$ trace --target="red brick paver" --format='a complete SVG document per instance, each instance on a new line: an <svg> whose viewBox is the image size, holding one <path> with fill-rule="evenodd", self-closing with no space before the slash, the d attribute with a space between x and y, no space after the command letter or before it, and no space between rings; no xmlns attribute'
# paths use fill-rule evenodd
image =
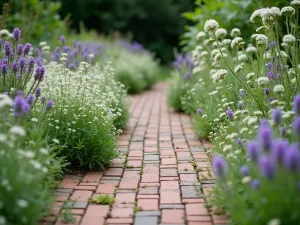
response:
<svg viewBox="0 0 300 225"><path fill-rule="evenodd" d="M72 206L71 213L75 215L77 225L111 225L115 224L126 225L151 225L168 224L205 225L228 224L228 220L225 216L213 215L206 207L206 199L214 183L214 176L211 166L210 158L206 150L213 147L210 143L199 141L192 129L191 119L187 115L171 112L166 103L167 84L158 84L151 90L138 95L132 96L131 115L128 128L120 137L119 146L120 158L114 160L110 166L105 172L89 172L85 174L73 175L67 175L55 192L56 202L53 208L53 214L46 218L41 224L63 224L62 219L56 216L64 210L64 202ZM89 199L106 194L114 198L114 203L110 205L100 205L89 203Z"/></svg>

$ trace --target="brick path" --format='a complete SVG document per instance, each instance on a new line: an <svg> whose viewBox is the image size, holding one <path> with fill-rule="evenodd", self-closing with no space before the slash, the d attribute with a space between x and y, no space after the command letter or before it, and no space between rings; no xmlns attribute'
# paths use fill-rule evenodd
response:
<svg viewBox="0 0 300 225"><path fill-rule="evenodd" d="M122 134L119 141L121 157L115 160L106 172L89 172L83 175L67 175L55 193L56 200L52 215L46 219L50 222L44 224L66 225L57 215L62 212L63 201L67 201L72 208L71 213L75 215L77 225L132 225L162 225L173 224L204 225L227 224L226 218L222 216L211 215L205 207L205 198L214 182L210 160L205 150L211 146L207 143L202 143L195 137L189 117L183 114L172 113L166 105L166 84L159 84L150 91L132 97L131 117L128 130ZM88 203L89 198L101 195L99 194L107 194L115 198L113 206L92 204Z"/></svg>

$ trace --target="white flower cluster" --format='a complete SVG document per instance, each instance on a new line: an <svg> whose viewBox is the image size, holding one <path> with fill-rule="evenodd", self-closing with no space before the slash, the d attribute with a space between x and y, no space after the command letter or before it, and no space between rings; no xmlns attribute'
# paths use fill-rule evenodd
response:
<svg viewBox="0 0 300 225"><path fill-rule="evenodd" d="M286 35L283 37L283 42L287 44L292 44L296 42L296 38L292 35L290 34Z"/></svg>
<svg viewBox="0 0 300 225"><path fill-rule="evenodd" d="M242 46L243 45L244 45L243 39L240 37L236 37L232 40L231 44L231 48L238 48Z"/></svg>
<svg viewBox="0 0 300 225"><path fill-rule="evenodd" d="M225 29L221 28L220 28L216 30L216 34L215 32L217 38L222 39L225 37L226 37L227 33L227 31Z"/></svg>
<svg viewBox="0 0 300 225"><path fill-rule="evenodd" d="M212 76L212 78L214 82L217 82L222 79L228 74L228 70L222 69L220 69L216 71Z"/></svg>
<svg viewBox="0 0 300 225"><path fill-rule="evenodd" d="M287 6L288 7L283 7L281 10L282 15L287 16L287 17L290 16L295 15L295 9L293 7Z"/></svg>
<svg viewBox="0 0 300 225"><path fill-rule="evenodd" d="M209 20L208 20L205 22L204 29L205 32L212 32L216 31L219 27L219 25L217 21L212 19L211 19Z"/></svg>

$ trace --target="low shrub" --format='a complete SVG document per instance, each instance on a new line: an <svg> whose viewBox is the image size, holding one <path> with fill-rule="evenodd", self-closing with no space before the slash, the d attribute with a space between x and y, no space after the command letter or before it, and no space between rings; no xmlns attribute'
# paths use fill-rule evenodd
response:
<svg viewBox="0 0 300 225"><path fill-rule="evenodd" d="M45 122L44 118L48 111L45 107L40 113L39 118L35 118L25 121L30 110L30 106L26 100L21 96L15 97L14 101L6 95L1 94L0 97L0 156L0 220L1 224L34 224L48 212L50 204L53 200L51 196L52 192L50 188L54 186L54 179L61 173L61 168L64 164L62 160L57 158L51 146L47 146L47 140L43 137Z"/></svg>
<svg viewBox="0 0 300 225"><path fill-rule="evenodd" d="M159 77L160 72L160 68L157 61L155 60L150 52L145 50L140 44L136 43L130 44L126 42L122 41L112 48L112 50L108 53L108 57L110 57L116 70L115 75L116 80L117 80L124 84L128 91L128 93L138 93L146 89L150 89L157 81Z"/></svg>

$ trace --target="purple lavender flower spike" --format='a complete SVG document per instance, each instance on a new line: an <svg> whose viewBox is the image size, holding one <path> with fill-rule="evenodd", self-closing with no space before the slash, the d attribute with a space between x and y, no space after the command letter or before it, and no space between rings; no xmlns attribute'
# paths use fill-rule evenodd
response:
<svg viewBox="0 0 300 225"><path fill-rule="evenodd" d="M272 114L272 118L276 125L277 125L281 124L282 120L282 116L281 109L279 108L277 108L273 110Z"/></svg>
<svg viewBox="0 0 300 225"><path fill-rule="evenodd" d="M249 176L250 172L248 166L246 165L242 166L240 169L240 173L244 176Z"/></svg>
<svg viewBox="0 0 300 225"><path fill-rule="evenodd" d="M18 63L20 67L21 71L26 67L26 59L24 58L20 58Z"/></svg>
<svg viewBox="0 0 300 225"><path fill-rule="evenodd" d="M22 96L23 94L24 93L20 90L19 90L15 93L19 96Z"/></svg>
<svg viewBox="0 0 300 225"><path fill-rule="evenodd" d="M289 147L289 148L285 153L284 160L284 164L285 168L289 171L296 172L300 170L300 154L298 150L297 144L294 144Z"/></svg>
<svg viewBox="0 0 300 225"><path fill-rule="evenodd" d="M11 46L9 42L7 41L5 41L4 46L4 52L5 56L10 57L12 51L11 50Z"/></svg>
<svg viewBox="0 0 300 225"><path fill-rule="evenodd" d="M28 70L31 72L32 71L34 67L35 61L33 57L30 57L28 61Z"/></svg>
<svg viewBox="0 0 300 225"><path fill-rule="evenodd" d="M3 94L7 96L8 96L8 92L4 92Z"/></svg>
<svg viewBox="0 0 300 225"><path fill-rule="evenodd" d="M29 94L27 98L27 101L30 106L32 106L34 102L35 97L33 96L35 95Z"/></svg>
<svg viewBox="0 0 300 225"><path fill-rule="evenodd" d="M264 88L264 93L265 95L269 95L270 93L270 89L268 88Z"/></svg>
<svg viewBox="0 0 300 225"><path fill-rule="evenodd" d="M13 31L13 38L17 41L19 41L21 37L21 32L19 28L15 28Z"/></svg>
<svg viewBox="0 0 300 225"><path fill-rule="evenodd" d="M31 44L30 43L26 43L24 46L23 51L24 56L28 54L31 48Z"/></svg>
<svg viewBox="0 0 300 225"><path fill-rule="evenodd" d="M23 53L23 45L22 44L18 44L17 47L17 51L16 51L19 56L21 56Z"/></svg>
<svg viewBox="0 0 300 225"><path fill-rule="evenodd" d="M271 71L269 71L268 74L268 78L273 80L274 78L275 80L275 76L273 72Z"/></svg>
<svg viewBox="0 0 300 225"><path fill-rule="evenodd" d="M292 125L293 129L294 132L297 137L300 137L300 116L297 116L294 120Z"/></svg>
<svg viewBox="0 0 300 225"><path fill-rule="evenodd" d="M43 81L45 72L45 68L43 66L39 66L39 68L38 66L35 72L35 73L34 77L36 81L37 79L39 82Z"/></svg>
<svg viewBox="0 0 300 225"><path fill-rule="evenodd" d="M282 164L285 156L285 152L288 150L289 146L289 145L288 141L284 140L277 140L273 142L272 151L272 155L274 159L277 163Z"/></svg>
<svg viewBox="0 0 300 225"><path fill-rule="evenodd" d="M15 62L13 62L12 65L12 69L14 73L17 73L19 70L19 65Z"/></svg>
<svg viewBox="0 0 300 225"><path fill-rule="evenodd" d="M89 54L85 53L83 55L83 59L86 63L88 60L88 55Z"/></svg>
<svg viewBox="0 0 300 225"><path fill-rule="evenodd" d="M261 148L265 151L269 151L271 149L272 145L272 130L269 126L266 120L261 120L261 124L259 130L258 136L259 142L261 146Z"/></svg>
<svg viewBox="0 0 300 225"><path fill-rule="evenodd" d="M265 155L262 155L259 159L259 166L261 174L265 177L269 179L273 179L275 175L276 166L275 165L271 158Z"/></svg>
<svg viewBox="0 0 300 225"><path fill-rule="evenodd" d="M40 97L41 95L41 88L37 88L35 94L36 98Z"/></svg>
<svg viewBox="0 0 300 225"><path fill-rule="evenodd" d="M284 126L280 128L280 134L283 138L284 137L287 135L287 131L286 126L285 128Z"/></svg>
<svg viewBox="0 0 300 225"><path fill-rule="evenodd" d="M202 114L202 111L199 107L197 110L197 114L200 115Z"/></svg>
<svg viewBox="0 0 300 225"><path fill-rule="evenodd" d="M46 108L47 110L51 110L54 104L55 103L51 100L50 99L47 103Z"/></svg>
<svg viewBox="0 0 300 225"><path fill-rule="evenodd" d="M65 53L68 53L70 51L70 47L68 46L64 46L63 49Z"/></svg>
<svg viewBox="0 0 300 225"><path fill-rule="evenodd" d="M29 105L24 99L22 96L19 95L15 97L13 107L13 113L15 117L23 117L27 116L30 110L30 106Z"/></svg>
<svg viewBox="0 0 300 225"><path fill-rule="evenodd" d="M46 102L46 97L44 96L42 96L41 101L44 105Z"/></svg>
<svg viewBox="0 0 300 225"><path fill-rule="evenodd" d="M239 136L237 139L237 144L241 147L243 147L243 142L241 138Z"/></svg>
<svg viewBox="0 0 300 225"><path fill-rule="evenodd" d="M259 146L257 141L250 141L248 142L247 143L247 150L248 158L254 162L257 162L259 155L260 155L260 151Z"/></svg>
<svg viewBox="0 0 300 225"><path fill-rule="evenodd" d="M269 72L270 71L272 70L272 62L268 62L266 65L266 66Z"/></svg>
<svg viewBox="0 0 300 225"><path fill-rule="evenodd" d="M238 104L238 109L240 109L240 110L244 108L244 103L241 101L239 101Z"/></svg>
<svg viewBox="0 0 300 225"><path fill-rule="evenodd" d="M232 110L233 109L228 108L226 111L227 118L229 119L233 119L234 118L234 114Z"/></svg>
<svg viewBox="0 0 300 225"><path fill-rule="evenodd" d="M222 178L220 179L224 179L226 176L227 165L226 162L223 157L219 156L215 156L213 160L213 165L214 171L217 177Z"/></svg>
<svg viewBox="0 0 300 225"><path fill-rule="evenodd" d="M260 181L258 179L254 179L250 182L252 183L250 184L253 189L259 189L260 187Z"/></svg>
<svg viewBox="0 0 300 225"><path fill-rule="evenodd" d="M190 79L191 75L190 71L189 73L188 71L183 77L184 80Z"/></svg>
<svg viewBox="0 0 300 225"><path fill-rule="evenodd" d="M6 58L2 60L2 64L4 64L8 65L8 59Z"/></svg>
<svg viewBox="0 0 300 225"><path fill-rule="evenodd" d="M294 97L293 105L293 109L296 114L299 115L300 115L300 95L298 95Z"/></svg>
<svg viewBox="0 0 300 225"><path fill-rule="evenodd" d="M60 37L60 41L62 45L65 45L65 39L64 35L61 35Z"/></svg>
<svg viewBox="0 0 300 225"><path fill-rule="evenodd" d="M16 74L16 78L19 80L21 78L20 74Z"/></svg>
<svg viewBox="0 0 300 225"><path fill-rule="evenodd" d="M245 97L245 91L243 90L241 90L240 93L242 97Z"/></svg>
<svg viewBox="0 0 300 225"><path fill-rule="evenodd" d="M2 73L5 75L5 73L6 75L8 71L8 67L7 64L2 64L1 68L0 68Z"/></svg>

